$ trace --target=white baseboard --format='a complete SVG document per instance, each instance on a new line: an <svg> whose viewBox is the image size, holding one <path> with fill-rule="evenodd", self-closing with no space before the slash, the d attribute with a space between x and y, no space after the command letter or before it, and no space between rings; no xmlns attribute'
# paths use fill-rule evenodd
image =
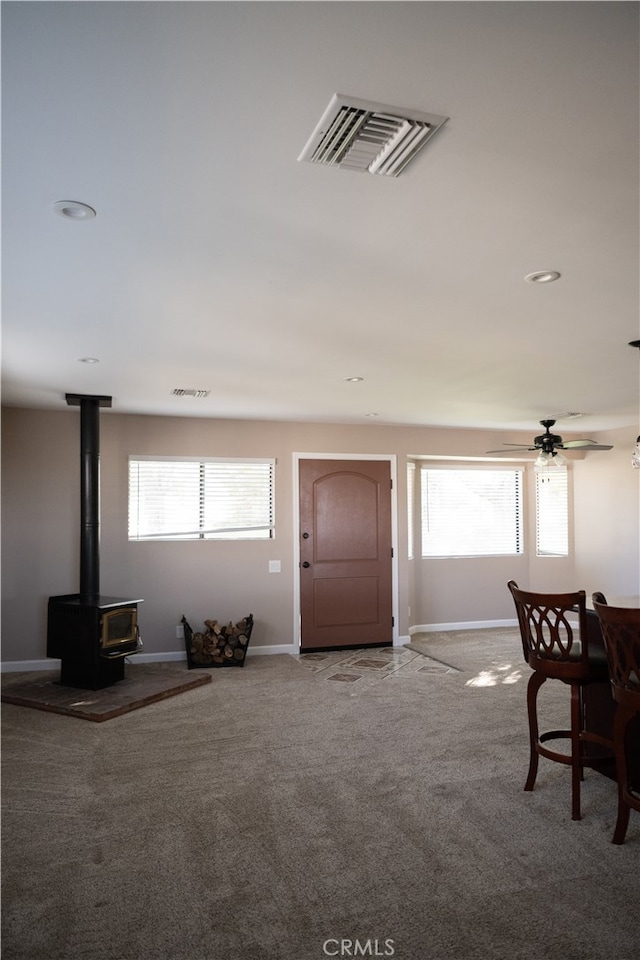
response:
<svg viewBox="0 0 640 960"><path fill-rule="evenodd" d="M48 671L61 670L61 660L52 658L37 660L5 661L0 664L0 672L4 673ZM147 653L142 652L130 655L139 663L186 661L186 653L182 651L167 651L169 652ZM300 650L293 644L288 645L256 646L250 647L246 657L276 654L297 654Z"/></svg>
<svg viewBox="0 0 640 960"><path fill-rule="evenodd" d="M60 670L62 662L58 659L52 659L48 658L40 660L8 661L3 661L0 665L0 672L4 673Z"/></svg>
<svg viewBox="0 0 640 960"><path fill-rule="evenodd" d="M136 662L155 662L186 661L186 653L183 651L170 651L172 652L148 653L140 653L135 655ZM298 648L293 644L288 645L258 646L259 645L249 646L246 657L276 654L298 654Z"/></svg>
<svg viewBox="0 0 640 960"><path fill-rule="evenodd" d="M409 634L412 635L417 633L440 632L459 630L483 629L501 627L517 627L518 623L517 619L511 619L507 620L472 621L453 623L428 624L416 625L409 628Z"/></svg>
<svg viewBox="0 0 640 960"><path fill-rule="evenodd" d="M299 652L299 647L295 644L281 644L283 645L265 646L259 646L249 647L247 654L247 656L254 654L259 655L286 654L297 655Z"/></svg>
<svg viewBox="0 0 640 960"><path fill-rule="evenodd" d="M165 662L176 661L182 661L186 662L186 653L183 651L169 651L171 652L147 653L142 652L132 655L136 658L134 662L143 663Z"/></svg>

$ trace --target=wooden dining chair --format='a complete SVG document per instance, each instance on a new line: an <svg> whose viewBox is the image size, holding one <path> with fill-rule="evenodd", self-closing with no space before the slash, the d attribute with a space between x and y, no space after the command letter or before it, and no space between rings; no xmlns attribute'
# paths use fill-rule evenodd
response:
<svg viewBox="0 0 640 960"><path fill-rule="evenodd" d="M572 820L580 820L580 788L584 767L600 766L604 760L613 759L613 746L610 740L586 729L583 690L587 684L609 682L606 656L603 649L590 650L587 635L586 612L586 596L584 591L553 594L522 591L513 579L507 583L515 604L525 659L532 671L527 688L527 705L530 741L530 764L524 791L533 791L540 756L572 767ZM547 679L559 680L570 686L570 728L540 733L538 717L538 692ZM546 746L546 742L565 738L570 740L570 753L564 753ZM600 748L597 752L588 744L597 744Z"/></svg>
<svg viewBox="0 0 640 960"><path fill-rule="evenodd" d="M632 785L630 781L626 736L629 725L634 718L640 715L640 609L608 606L604 594L597 592L592 595L593 606L599 619L606 652L612 693L616 705L613 733L618 789L618 812L612 842L621 845L625 838L631 808L640 811L640 784Z"/></svg>

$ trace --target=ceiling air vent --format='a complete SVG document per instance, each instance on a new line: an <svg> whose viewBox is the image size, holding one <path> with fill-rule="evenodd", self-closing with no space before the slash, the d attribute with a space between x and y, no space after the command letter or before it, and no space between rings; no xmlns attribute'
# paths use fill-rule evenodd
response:
<svg viewBox="0 0 640 960"><path fill-rule="evenodd" d="M397 177L448 118L361 100L335 94L300 156L297 160L336 166L355 171Z"/></svg>
<svg viewBox="0 0 640 960"><path fill-rule="evenodd" d="M206 398L210 394L211 390L199 389L194 389L176 388L172 390L172 396L201 398Z"/></svg>

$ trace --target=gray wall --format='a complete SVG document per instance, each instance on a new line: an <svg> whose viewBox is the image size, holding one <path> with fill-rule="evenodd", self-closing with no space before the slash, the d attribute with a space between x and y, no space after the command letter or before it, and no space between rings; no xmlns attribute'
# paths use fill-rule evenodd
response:
<svg viewBox="0 0 640 960"><path fill-rule="evenodd" d="M182 649L174 630L184 613L197 629L205 618L237 619L252 611L257 619L252 646L288 645L295 642L294 453L391 455L397 458L399 634L407 637L411 625L511 620L514 612L504 584L512 575L523 586L548 589L582 586L615 594L640 592L638 481L640 474L629 466L636 430L622 430L610 435L617 448L609 453L593 453L574 463L576 555L567 560L537 559L531 553L533 538L529 536L524 557L450 561L407 560L405 463L411 455L479 457L506 439L498 432L386 426L229 421L121 415L114 409L101 412L101 587L104 594L145 598L139 613L146 653L165 653ZM46 657L46 604L49 595L77 592L79 584L79 410L57 412L4 408L2 426L2 660L39 660ZM131 542L127 541L127 462L130 454L276 458L276 535L273 541ZM281 574L268 573L268 560L281 560ZM528 500L528 524L533 520Z"/></svg>

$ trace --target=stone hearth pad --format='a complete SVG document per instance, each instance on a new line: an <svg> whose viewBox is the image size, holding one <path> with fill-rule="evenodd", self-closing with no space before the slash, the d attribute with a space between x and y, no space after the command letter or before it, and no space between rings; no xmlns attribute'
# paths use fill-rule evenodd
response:
<svg viewBox="0 0 640 960"><path fill-rule="evenodd" d="M168 669L163 665L136 665L129 667L124 679L112 685L99 690L86 690L62 686L56 673L38 673L27 677L24 673L18 678L3 678L1 702L38 709L96 722L102 722L167 698L197 688L212 681L210 673L196 673L174 668Z"/></svg>

